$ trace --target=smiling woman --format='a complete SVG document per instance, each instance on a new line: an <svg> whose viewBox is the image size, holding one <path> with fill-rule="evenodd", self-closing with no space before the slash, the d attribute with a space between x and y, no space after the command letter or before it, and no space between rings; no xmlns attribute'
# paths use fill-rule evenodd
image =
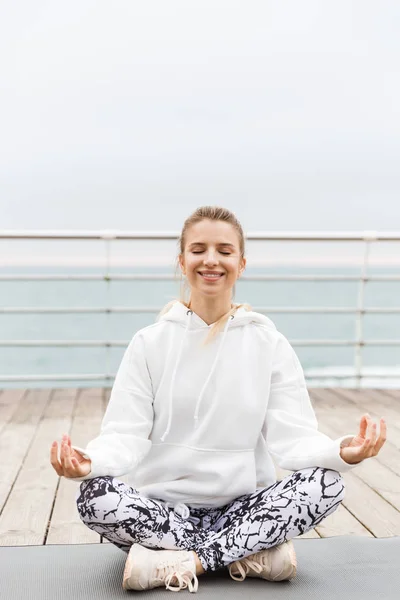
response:
<svg viewBox="0 0 400 600"><path fill-rule="evenodd" d="M344 479L339 471L348 471L364 458L376 454L384 442L385 429L376 445L364 425L358 437L349 433L334 440L320 432L299 360L290 344L270 319L247 305L232 304L235 283L246 267L243 231L234 214L222 207L202 206L184 222L177 263L188 282L191 297L170 302L155 323L136 332L125 353L117 373L99 436L83 448L63 444L64 475L81 483L75 499L82 522L128 553L123 578L123 589L141 590L165 585L167 589L197 591L199 574L228 566L232 579L243 580L247 575L276 581L294 578L298 564L291 539L307 532L338 508L344 497ZM280 468L295 472L277 481L273 459ZM127 474L129 478L124 483L117 477ZM54 467L56 457L52 449Z"/></svg>

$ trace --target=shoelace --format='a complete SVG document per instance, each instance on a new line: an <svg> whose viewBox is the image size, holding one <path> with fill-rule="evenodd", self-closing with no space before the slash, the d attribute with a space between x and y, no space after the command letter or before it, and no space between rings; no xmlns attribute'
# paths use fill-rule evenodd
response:
<svg viewBox="0 0 400 600"><path fill-rule="evenodd" d="M261 565L246 557L246 558L239 560L241 561L236 561L231 565L229 570L231 575L232 579L239 581L243 581L246 577L250 569L250 568L259 574L262 572L263 568ZM237 576L232 573L233 568L238 570L241 576Z"/></svg>
<svg viewBox="0 0 400 600"><path fill-rule="evenodd" d="M198 588L198 580L195 573L191 572L191 578L187 573L188 568L183 567L179 562L176 566L176 560L172 559L170 560L164 560L157 565L156 578L160 581L164 581L166 585L166 589L173 591L179 591L182 589L188 588L190 592L197 592ZM170 585L174 576L177 580L177 586ZM181 572L180 568L184 568L184 573ZM174 569L170 572L171 567Z"/></svg>

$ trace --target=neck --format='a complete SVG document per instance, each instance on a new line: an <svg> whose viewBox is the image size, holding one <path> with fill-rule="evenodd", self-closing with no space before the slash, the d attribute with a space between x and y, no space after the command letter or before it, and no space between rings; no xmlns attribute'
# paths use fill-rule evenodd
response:
<svg viewBox="0 0 400 600"><path fill-rule="evenodd" d="M207 325L211 325L220 319L223 315L227 313L232 309L233 305L230 298L209 298L199 297L201 298L191 297L189 304L189 308L195 312Z"/></svg>

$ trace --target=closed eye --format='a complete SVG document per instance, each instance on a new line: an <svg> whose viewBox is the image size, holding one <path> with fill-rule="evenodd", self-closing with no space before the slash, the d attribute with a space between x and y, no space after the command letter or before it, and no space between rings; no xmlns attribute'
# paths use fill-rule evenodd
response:
<svg viewBox="0 0 400 600"><path fill-rule="evenodd" d="M221 251L219 252L225 255L229 255L232 253L228 252L223 252ZM202 251L192 251L192 253L196 254L204 252Z"/></svg>

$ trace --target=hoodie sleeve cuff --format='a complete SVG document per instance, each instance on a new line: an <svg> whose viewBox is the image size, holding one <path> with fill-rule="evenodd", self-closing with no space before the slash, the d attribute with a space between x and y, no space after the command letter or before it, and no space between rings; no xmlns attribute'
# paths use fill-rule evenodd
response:
<svg viewBox="0 0 400 600"><path fill-rule="evenodd" d="M331 456L327 457L331 468L339 472L346 472L351 470L355 467L360 463L351 464L344 461L340 455L340 449L343 447L348 445L355 436L353 434L349 434L334 440Z"/></svg>

